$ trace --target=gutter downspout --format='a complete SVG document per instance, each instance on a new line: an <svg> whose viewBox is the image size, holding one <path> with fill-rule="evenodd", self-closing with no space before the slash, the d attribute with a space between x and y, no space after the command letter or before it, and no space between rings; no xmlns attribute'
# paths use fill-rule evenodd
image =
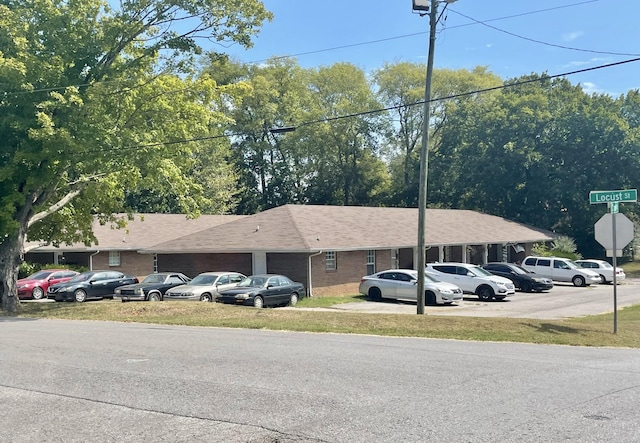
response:
<svg viewBox="0 0 640 443"><path fill-rule="evenodd" d="M320 251L314 254L309 255L308 260L308 296L311 297L313 296L312 291L312 257L313 257L317 256L323 253L322 249Z"/></svg>
<svg viewBox="0 0 640 443"><path fill-rule="evenodd" d="M100 250L97 250L96 252L90 255L89 266L89 270L92 271L93 271L93 256L94 256L100 253Z"/></svg>

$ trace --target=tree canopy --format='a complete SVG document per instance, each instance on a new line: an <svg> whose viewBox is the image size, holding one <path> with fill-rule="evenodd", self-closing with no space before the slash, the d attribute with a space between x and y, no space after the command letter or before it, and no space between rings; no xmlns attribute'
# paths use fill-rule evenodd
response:
<svg viewBox="0 0 640 443"><path fill-rule="evenodd" d="M260 25L271 16L258 0L205 0L201 1L173 0L156 1L132 0L121 2L119 10L100 0L14 0L0 3L0 116L0 231L3 235L0 251L3 308L13 310L15 302L13 283L22 254L27 229L30 241L61 242L93 240L90 228L93 217L99 214L105 221L124 210L125 193L153 189L177 197L177 208L193 215L212 203L212 195L204 191L211 179L194 179L193 171L205 170L219 176L220 191L231 193L233 177L227 168L212 168L200 160L204 155L224 159L228 141L220 137L229 121L220 110L222 96L244 93L244 85L230 85L221 89L210 77L196 75L194 57L202 52L197 39L206 38L214 42L234 42L247 46Z"/></svg>

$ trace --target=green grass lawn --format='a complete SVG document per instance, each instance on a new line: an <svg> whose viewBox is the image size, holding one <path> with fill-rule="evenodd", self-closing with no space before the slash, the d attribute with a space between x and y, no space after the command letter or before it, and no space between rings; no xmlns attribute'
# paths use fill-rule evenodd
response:
<svg viewBox="0 0 640 443"><path fill-rule="evenodd" d="M572 319L554 320L464 317L397 314L370 314L335 310L277 309L262 309L213 303L181 302L131 302L105 301L84 303L21 303L17 317L130 322L207 327L221 327L331 333L364 334L388 336L421 337L466 340L523 342L531 343L581 346L595 346L640 348L640 305L618 310L618 334L613 334L613 314L609 314ZM361 296L323 297L302 299L297 307L328 307L341 302L363 301Z"/></svg>

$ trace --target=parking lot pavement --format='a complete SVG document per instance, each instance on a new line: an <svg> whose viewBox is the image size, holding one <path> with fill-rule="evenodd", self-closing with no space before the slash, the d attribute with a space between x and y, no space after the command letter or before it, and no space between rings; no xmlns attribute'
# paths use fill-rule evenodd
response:
<svg viewBox="0 0 640 443"><path fill-rule="evenodd" d="M454 305L425 306L425 314L443 316L504 317L520 318L557 319L577 317L613 312L614 308L614 285L594 285L587 287L575 287L570 284L556 283L552 290L541 293L527 293L519 292L503 301L484 302L472 295L465 296L464 302ZM333 310L339 310L372 313L393 313L416 314L417 308L416 303L389 301L378 302L369 301L334 305ZM640 304L640 279L629 279L617 286L616 296L618 311L626 306Z"/></svg>

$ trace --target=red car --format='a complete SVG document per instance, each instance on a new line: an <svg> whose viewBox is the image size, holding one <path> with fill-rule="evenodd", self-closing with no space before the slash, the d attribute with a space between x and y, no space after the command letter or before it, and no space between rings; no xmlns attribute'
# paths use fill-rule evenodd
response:
<svg viewBox="0 0 640 443"><path fill-rule="evenodd" d="M18 294L19 299L27 299L31 298L36 300L45 299L49 286L57 283L66 282L78 274L78 272L66 269L45 269L37 272L23 279L19 279L17 282Z"/></svg>

